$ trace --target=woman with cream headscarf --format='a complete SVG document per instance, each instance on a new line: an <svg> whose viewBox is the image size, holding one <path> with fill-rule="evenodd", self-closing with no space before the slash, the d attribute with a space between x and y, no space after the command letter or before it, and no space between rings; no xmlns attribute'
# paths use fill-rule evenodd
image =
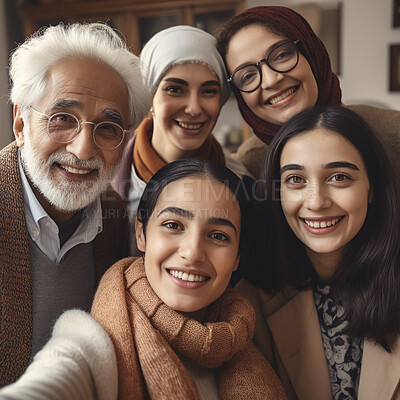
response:
<svg viewBox="0 0 400 400"><path fill-rule="evenodd" d="M154 174L164 165L175 160L187 158L197 158L210 160L225 165L240 177L250 175L243 165L229 156L212 134L213 130L221 109L229 97L229 89L223 61L216 49L214 37L206 32L192 26L176 26L164 30L154 35L144 47L140 56L147 71L147 83L153 95L151 114L141 123L135 135L126 147L120 172L112 184L127 204L133 222L139 200L146 184ZM132 254L138 254L134 244L132 244Z"/></svg>

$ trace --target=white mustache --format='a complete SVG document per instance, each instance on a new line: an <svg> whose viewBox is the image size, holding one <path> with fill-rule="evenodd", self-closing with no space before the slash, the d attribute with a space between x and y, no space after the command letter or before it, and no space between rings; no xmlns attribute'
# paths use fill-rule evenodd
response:
<svg viewBox="0 0 400 400"><path fill-rule="evenodd" d="M57 151L49 155L47 162L49 166L55 163L62 164L67 164L73 167L75 166L84 168L95 169L102 171L104 167L104 162L100 157L96 157L88 160L82 160L78 159L74 154L68 153L64 151Z"/></svg>

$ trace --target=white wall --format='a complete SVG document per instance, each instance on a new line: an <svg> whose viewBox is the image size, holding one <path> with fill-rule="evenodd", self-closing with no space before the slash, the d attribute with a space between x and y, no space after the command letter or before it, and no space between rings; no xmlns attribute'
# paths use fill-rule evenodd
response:
<svg viewBox="0 0 400 400"><path fill-rule="evenodd" d="M400 110L400 92L389 92L389 44L400 44L400 28L392 28L392 16L393 0L342 0L342 29L341 52L341 70L340 79L344 104L365 103L379 105ZM290 7L294 7L311 1L299 0L277 0L271 1L247 0L247 8L262 5L284 5ZM317 3L322 6L328 3L332 4L332 0L312 0L311 2Z"/></svg>
<svg viewBox="0 0 400 400"><path fill-rule="evenodd" d="M0 0L0 121L1 125L0 138L0 149L12 141L13 136L12 131L12 108L8 101L8 94L9 90L8 79L8 59L7 40L5 15L4 0Z"/></svg>
<svg viewBox="0 0 400 400"><path fill-rule="evenodd" d="M389 44L400 44L400 28L392 28L393 12L393 0L357 0L344 0L343 5L343 39L342 43L343 49L343 73L341 80L345 103L360 103L370 101L379 101L400 111L400 92L389 92Z"/></svg>

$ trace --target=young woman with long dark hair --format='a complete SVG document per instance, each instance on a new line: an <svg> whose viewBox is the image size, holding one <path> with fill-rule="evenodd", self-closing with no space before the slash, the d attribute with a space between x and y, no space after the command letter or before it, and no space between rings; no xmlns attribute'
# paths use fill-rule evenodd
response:
<svg viewBox="0 0 400 400"><path fill-rule="evenodd" d="M237 286L253 303L258 313L256 340L282 380L289 399L399 399L400 377L400 195L394 172L383 146L362 118L344 106L324 109L311 109L302 112L284 124L270 144L264 166L265 194L271 213L271 246L265 267L247 275L255 286L244 280Z"/></svg>

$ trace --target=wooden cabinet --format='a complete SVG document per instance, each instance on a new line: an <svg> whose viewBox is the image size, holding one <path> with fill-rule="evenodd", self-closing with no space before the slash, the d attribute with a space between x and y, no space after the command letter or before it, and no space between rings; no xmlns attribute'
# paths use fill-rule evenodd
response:
<svg viewBox="0 0 400 400"><path fill-rule="evenodd" d="M50 24L56 24L61 21L66 23L73 22L84 22L107 21L108 24L117 29L124 35L129 46L135 54L139 54L144 44L157 32L168 27L181 24L196 26L214 34L216 29L226 20L236 13L244 9L244 0L148 0L147 2L138 0L52 0L25 0L21 6L23 18L25 35L28 36L42 26L46 26Z"/></svg>

